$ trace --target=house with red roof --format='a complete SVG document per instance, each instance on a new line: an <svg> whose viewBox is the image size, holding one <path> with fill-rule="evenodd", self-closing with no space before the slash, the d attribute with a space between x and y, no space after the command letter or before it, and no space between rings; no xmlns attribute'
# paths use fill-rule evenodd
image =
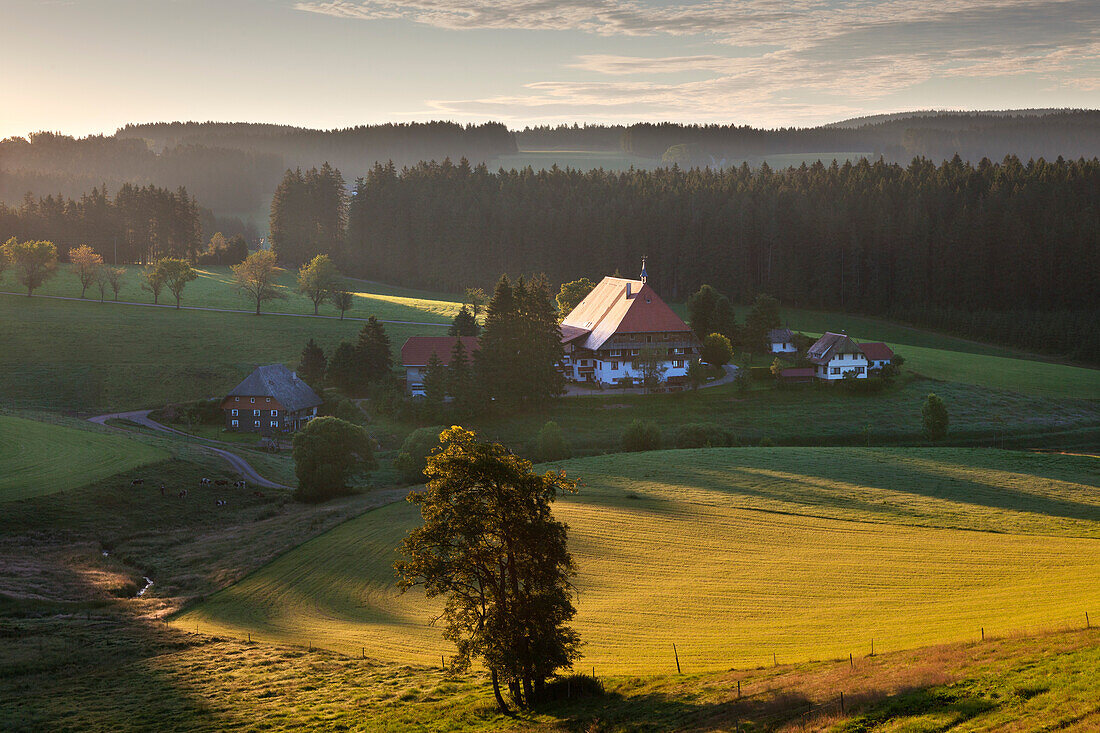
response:
<svg viewBox="0 0 1100 733"><path fill-rule="evenodd" d="M643 377L642 360L657 360L660 381L675 385L685 383L688 365L698 358L700 345L693 332L649 286L644 261L640 279L605 277L561 322L562 343L566 354L563 365L567 378L573 381L612 385L628 385L642 382Z"/></svg>
<svg viewBox="0 0 1100 733"><path fill-rule="evenodd" d="M864 343L859 345L860 349L868 361L868 371L880 370L893 363L894 353L885 343L877 342L870 343Z"/></svg>
<svg viewBox="0 0 1100 733"><path fill-rule="evenodd" d="M406 392L412 396L424 396L423 377L432 356L436 356L443 366L449 366L457 342L461 341L467 357L472 362L474 352L479 349L477 337L431 336L412 336L403 344L401 351L401 362L406 374Z"/></svg>

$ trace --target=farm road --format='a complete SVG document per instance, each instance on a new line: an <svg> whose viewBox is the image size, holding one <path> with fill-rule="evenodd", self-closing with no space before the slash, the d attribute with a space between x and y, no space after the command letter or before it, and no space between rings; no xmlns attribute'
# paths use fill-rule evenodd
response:
<svg viewBox="0 0 1100 733"><path fill-rule="evenodd" d="M177 309L174 304L157 304L132 301L119 301L109 300L99 301L94 299L69 296L38 295L32 297L37 298L70 301L75 301L108 305L123 305L143 307ZM342 319L336 316L278 312L263 312L263 316L277 316L365 322L368 318L352 317L346 317ZM254 310L180 305L180 310L186 310L254 315ZM379 320L380 323L399 325L451 327L450 323L427 322L392 320ZM15 296L25 298L27 294L8 291L0 291L0 295Z"/></svg>
<svg viewBox="0 0 1100 733"><path fill-rule="evenodd" d="M235 453L209 444L211 441L189 435L154 421L149 416L150 410L135 411L106 414L88 418L90 422L106 426L106 422L111 419L125 419L156 431L171 433L192 439L198 448L223 458L230 466L244 477L248 482L264 488L277 489L288 489L292 488L271 481L265 478L254 469L249 463Z"/></svg>

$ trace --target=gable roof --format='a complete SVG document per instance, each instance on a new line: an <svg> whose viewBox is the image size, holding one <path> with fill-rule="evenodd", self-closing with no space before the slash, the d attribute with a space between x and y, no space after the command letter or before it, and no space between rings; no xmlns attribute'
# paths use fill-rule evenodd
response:
<svg viewBox="0 0 1100 733"><path fill-rule="evenodd" d="M767 334L767 338L770 343L788 343L793 341L793 332L788 328L781 328L779 329L770 329Z"/></svg>
<svg viewBox="0 0 1100 733"><path fill-rule="evenodd" d="M452 353L456 342L461 339L468 356L479 349L478 338L467 336L462 337L446 336L437 337L433 336L412 336L403 344L401 351L401 362L404 367L421 366L426 366L434 353L445 367L449 365Z"/></svg>
<svg viewBox="0 0 1100 733"><path fill-rule="evenodd" d="M859 352L859 345L846 334L839 334L831 332L827 332L807 350L807 357L811 362L821 365L825 365L840 353L847 353L854 354Z"/></svg>
<svg viewBox="0 0 1100 733"><path fill-rule="evenodd" d="M869 361L890 361L894 358L894 353L885 343L877 342L859 344L859 347Z"/></svg>
<svg viewBox="0 0 1100 733"><path fill-rule="evenodd" d="M309 385L283 364L271 364L258 367L229 393L229 396L262 396L271 397L276 400L287 410L293 412L322 405L322 401Z"/></svg>
<svg viewBox="0 0 1100 733"><path fill-rule="evenodd" d="M690 328L664 302L651 287L642 281L611 277L605 277L562 321L562 342L574 341L587 334L580 345L591 350L598 350L613 334L669 332L690 332Z"/></svg>

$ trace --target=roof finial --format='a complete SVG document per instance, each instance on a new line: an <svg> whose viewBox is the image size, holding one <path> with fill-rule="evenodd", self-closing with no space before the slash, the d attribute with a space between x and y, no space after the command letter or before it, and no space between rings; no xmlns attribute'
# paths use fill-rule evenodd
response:
<svg viewBox="0 0 1100 733"><path fill-rule="evenodd" d="M642 266L640 276L640 280L644 285L647 281L647 276L646 265L647 257L643 255L642 260Z"/></svg>

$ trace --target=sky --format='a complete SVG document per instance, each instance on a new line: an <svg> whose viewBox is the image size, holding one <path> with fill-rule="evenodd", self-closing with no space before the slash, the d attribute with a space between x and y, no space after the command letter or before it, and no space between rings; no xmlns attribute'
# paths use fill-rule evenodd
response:
<svg viewBox="0 0 1100 733"><path fill-rule="evenodd" d="M657 121L741 124L768 127L814 125L862 115L922 109L1100 108L1100 0L605 0L0 0L0 139L46 129L76 135L110 133L127 122L198 120L275 122L327 129L382 122L445 119L466 122L497 120L509 125Z"/></svg>

